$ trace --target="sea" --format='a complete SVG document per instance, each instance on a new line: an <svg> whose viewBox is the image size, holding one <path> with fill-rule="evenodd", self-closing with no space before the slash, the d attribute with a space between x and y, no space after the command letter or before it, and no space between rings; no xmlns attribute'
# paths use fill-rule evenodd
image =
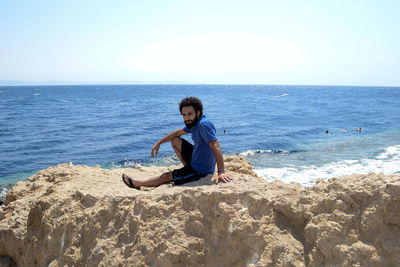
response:
<svg viewBox="0 0 400 267"><path fill-rule="evenodd" d="M216 126L219 141L225 155L240 155L250 161L256 173L268 181L298 182L305 186L312 186L318 178L324 179L357 173L365 174L370 173L400 174L400 87L311 86L271 85L70 85L60 86L0 86L0 198L4 198L7 191L19 181L25 180L41 169L67 162L92 166L98 165L106 169L134 167L138 164L164 166L180 163L170 145L163 143L157 158L151 158L150 153L155 142L170 132L184 126L178 105L181 99L188 96L196 96L202 100L205 114ZM189 134L184 137L191 141Z"/></svg>

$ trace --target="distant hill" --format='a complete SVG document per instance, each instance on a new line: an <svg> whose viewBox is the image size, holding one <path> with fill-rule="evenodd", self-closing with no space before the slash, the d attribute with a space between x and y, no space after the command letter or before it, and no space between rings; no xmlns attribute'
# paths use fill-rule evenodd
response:
<svg viewBox="0 0 400 267"><path fill-rule="evenodd" d="M189 84L186 82L187 83L180 81L116 81L94 82L83 82L61 81L54 81L32 82L26 81L4 80L0 80L0 86L19 86L40 85L100 85L105 84L103 85L112 84Z"/></svg>

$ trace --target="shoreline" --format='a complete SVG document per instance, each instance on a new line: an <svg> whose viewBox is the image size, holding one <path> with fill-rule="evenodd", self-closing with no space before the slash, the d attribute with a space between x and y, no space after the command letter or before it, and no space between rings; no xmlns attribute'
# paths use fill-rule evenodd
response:
<svg viewBox="0 0 400 267"><path fill-rule="evenodd" d="M315 186L317 179L327 180L333 178L356 174L383 173L387 175L400 174L400 162L396 159L399 157L400 145L394 145L388 147L375 157L369 159L345 160L330 163L327 165L316 166L312 165L308 166L304 166L304 170L298 170L289 166L278 168L268 168L255 166L254 170L257 175L269 182L276 181L281 181L285 183L298 182L305 187ZM103 170L110 170L122 168L135 168L135 166L142 166L147 168L156 167L165 167L174 166L173 163L178 163L178 160L174 159L172 154L163 157L145 161L141 161L134 160L131 162L128 160L123 160L124 164L107 163L99 165L88 165L92 167L100 166ZM12 174L4 177L7 181L0 181L0 200L4 200L6 193L19 182L25 181L38 172L28 172ZM248 161L253 161L257 162L257 156L267 153L269 155L271 151L257 153L259 150L247 150L243 152L229 153L225 153L223 157L243 157ZM394 161L385 165L384 159L392 155ZM347 163L351 162L357 167L353 167ZM384 173L382 169L390 170Z"/></svg>

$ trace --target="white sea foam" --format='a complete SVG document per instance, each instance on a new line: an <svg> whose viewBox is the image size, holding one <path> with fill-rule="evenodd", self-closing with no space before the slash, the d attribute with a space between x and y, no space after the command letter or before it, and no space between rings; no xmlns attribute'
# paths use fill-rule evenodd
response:
<svg viewBox="0 0 400 267"><path fill-rule="evenodd" d="M386 151L377 156L377 159L383 159L381 160L388 159L394 159L399 160L400 158L400 145L395 145L397 146L392 146L387 148Z"/></svg>
<svg viewBox="0 0 400 267"><path fill-rule="evenodd" d="M320 178L324 179L357 173L362 174L367 174L372 172L376 173L395 174L400 174L400 145L399 145L389 147L375 158L371 159L345 160L334 162L320 166L309 165L307 166L288 166L280 168L265 168L255 169L255 171L259 176L264 177L267 181L278 180L285 182L299 182L305 186L309 186L315 184L316 179Z"/></svg>
<svg viewBox="0 0 400 267"><path fill-rule="evenodd" d="M251 156L253 156L260 153L272 153L272 150L246 150L248 151L241 152L240 155L244 157Z"/></svg>
<svg viewBox="0 0 400 267"><path fill-rule="evenodd" d="M3 199L4 199L7 193L8 189L9 188L4 187L0 187L0 198Z"/></svg>
<svg viewBox="0 0 400 267"><path fill-rule="evenodd" d="M288 96L288 94L287 93L283 93L285 94L274 96L275 97L281 97Z"/></svg>
<svg viewBox="0 0 400 267"><path fill-rule="evenodd" d="M253 156L259 154L276 154L285 153L289 153L289 151L283 150L276 150L278 151L270 150L248 150L243 152L242 152L238 155L244 156L242 157Z"/></svg>

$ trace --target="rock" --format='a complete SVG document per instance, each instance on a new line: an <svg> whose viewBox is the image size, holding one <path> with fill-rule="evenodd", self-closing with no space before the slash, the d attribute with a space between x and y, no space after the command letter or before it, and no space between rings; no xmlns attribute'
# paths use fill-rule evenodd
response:
<svg viewBox="0 0 400 267"><path fill-rule="evenodd" d="M346 176L325 181L320 179L314 187L304 188L298 183L267 182L256 176L249 163L239 156L225 157L227 173L236 178L233 182L215 185L215 177L209 176L198 181L180 186L164 185L148 191L131 190L122 183L121 176L123 172L139 178L157 175L175 167L139 167L132 169L104 170L100 168L67 164L63 164L40 171L25 182L20 182L9 191L0 212L0 266L19 266L400 266L400 175L375 174Z"/></svg>
<svg viewBox="0 0 400 267"><path fill-rule="evenodd" d="M12 267L16 266L14 262L13 262L11 258L3 256L0 256L0 266L5 267Z"/></svg>

